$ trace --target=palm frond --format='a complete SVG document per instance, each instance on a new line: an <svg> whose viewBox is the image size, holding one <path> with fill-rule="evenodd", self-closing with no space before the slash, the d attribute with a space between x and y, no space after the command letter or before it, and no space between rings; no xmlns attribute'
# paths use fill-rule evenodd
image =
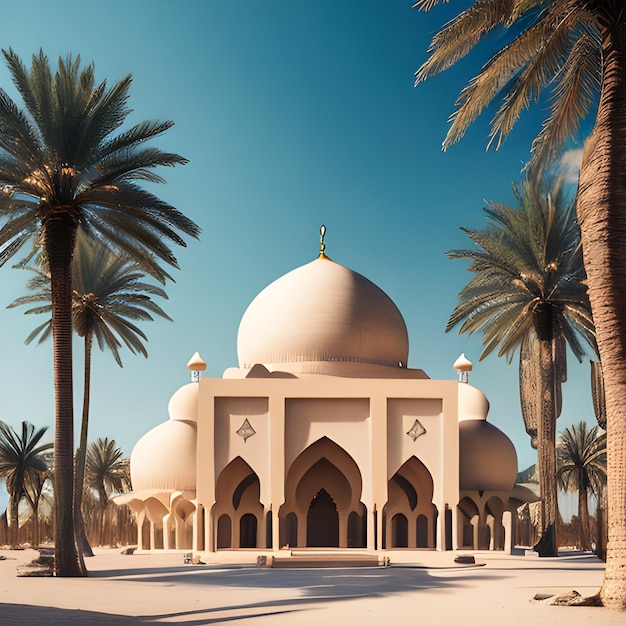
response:
<svg viewBox="0 0 626 626"><path fill-rule="evenodd" d="M113 241L130 254L149 255L177 268L176 260L168 246L160 245L158 240L163 237L176 245L185 245L183 235L197 237L200 231L197 225L168 204L138 186L133 182L164 182L156 170L186 163L187 159L177 154L163 151L146 143L172 127L172 122L148 121L136 124L124 132L118 132L130 113L128 102L132 77L128 76L109 87L106 82L96 83L93 65L82 66L80 56L60 58L54 75L43 52L33 56L29 70L12 49L3 52L13 80L26 107L21 110L4 91L0 93L0 185L11 189L11 200L6 202L0 197L0 218L10 219L0 230L0 262L15 254L26 239L34 237L42 228L46 213L61 206L89 232L99 232L101 237L110 237L113 230L131 227L136 220L144 222L138 245L131 245L133 234L120 233ZM169 278L168 274L143 258L140 263L161 280ZM23 223L28 225L28 231L17 229ZM102 226L110 217L112 224Z"/></svg>
<svg viewBox="0 0 626 626"><path fill-rule="evenodd" d="M159 121L151 120L140 123L134 126L127 131L103 143L97 155L97 162L100 162L120 152L137 146L164 133L173 126L173 121Z"/></svg>
<svg viewBox="0 0 626 626"><path fill-rule="evenodd" d="M587 119L597 101L597 95L600 89L601 57L599 39L596 27L593 23L586 23L584 32L577 38L570 53L555 77L555 86L552 94L550 114L543 124L542 130L532 143L531 150L534 154L533 162L539 167L545 167L567 140L573 138L582 121Z"/></svg>
<svg viewBox="0 0 626 626"><path fill-rule="evenodd" d="M450 118L452 123L443 144L444 151L459 140L468 128L502 91L509 92L514 84L527 90L535 86L533 80L537 80L533 66L529 64L538 50L541 50L547 37L545 24L541 23L534 28L524 32L513 42L501 50L461 92L455 104L457 108ZM519 76L525 71L528 80L525 84L521 82ZM527 102L522 96L518 103L520 107Z"/></svg>
<svg viewBox="0 0 626 626"><path fill-rule="evenodd" d="M413 8L417 8L419 10L428 11L436 5L449 2L449 0L419 0L413 4Z"/></svg>
<svg viewBox="0 0 626 626"><path fill-rule="evenodd" d="M499 147L511 131L521 112L539 99L545 90L551 89L550 111L539 134L530 147L533 154L529 167L544 168L589 117L599 97L601 47L598 24L604 7L575 0L476 0L469 8L462 11L435 34L428 50L429 56L416 73L416 84L454 65L495 29L504 44L492 54L490 59L460 93L447 135L443 143L444 150L460 139L468 128L487 107L497 102L497 110L493 118L487 146ZM440 0L420 0L413 5L420 10L429 10L439 4Z"/></svg>
<svg viewBox="0 0 626 626"><path fill-rule="evenodd" d="M479 0L472 5L448 23L434 36L428 49L430 57L416 72L415 85L449 68L462 58L466 56L484 36L506 21L508 13L506 9L507 2L496 0ZM435 5L428 3L430 8ZM416 5L418 9L424 7Z"/></svg>
<svg viewBox="0 0 626 626"><path fill-rule="evenodd" d="M81 338L92 333L100 349L109 349L118 365L123 366L118 349L124 345L134 354L140 353L147 358L147 351L144 344L147 338L143 331L133 322L153 321L155 317L172 320L152 298L157 297L167 299L167 294L161 287L147 282L140 265L131 257L110 248L79 231L72 267L73 298L72 319L74 330ZM26 314L51 314L49 275L40 269L26 266L25 269L33 271L35 276L28 282L28 286L33 292L12 302L8 308L37 304L26 310ZM27 345L36 339L41 344L51 335L52 327L50 318L32 331L26 339Z"/></svg>
<svg viewBox="0 0 626 626"><path fill-rule="evenodd" d="M557 448L557 479L563 489L569 492L574 492L590 488L597 497L606 481L606 432L600 433L597 426L588 429L584 420L578 424L565 429L561 435Z"/></svg>
<svg viewBox="0 0 626 626"><path fill-rule="evenodd" d="M483 345L482 359L497 349L499 356L506 356L510 362L515 351L522 346L528 333L532 333L539 315L549 308L553 326L551 332L557 339L562 337L578 359L582 359L588 349L596 350L595 333L585 282L586 276L581 254L580 233L576 219L573 199L565 198L561 179L557 178L548 182L531 177L514 187L519 208L513 208L499 203L489 202L484 210L488 221L487 228L479 230L464 229L477 248L453 250L447 253L449 258L471 260L468 270L474 275L459 294L459 301L448 321L446 332L459 325L459 333L481 333Z"/></svg>
<svg viewBox="0 0 626 626"><path fill-rule="evenodd" d="M106 508L111 493L121 493L130 488L130 480L128 460L122 457L122 450L117 447L115 440L104 439L100 438L89 446L86 457L86 479L89 486L97 492L100 499L102 508Z"/></svg>

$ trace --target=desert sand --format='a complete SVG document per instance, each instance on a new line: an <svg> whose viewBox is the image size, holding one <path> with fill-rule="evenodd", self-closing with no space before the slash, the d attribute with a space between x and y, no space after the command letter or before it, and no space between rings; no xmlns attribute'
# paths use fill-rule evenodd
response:
<svg viewBox="0 0 626 626"><path fill-rule="evenodd" d="M34 550L0 551L5 560L0 560L0 624L158 624L177 623L196 625L234 622L252 626L378 624L389 626L404 623L507 625L523 624L625 626L626 614L599 607L562 607L534 600L536 594L559 594L574 590L588 597L600 590L604 564L591 554L569 553L547 560L522 554L513 556L496 553L475 553L476 566L459 566L454 562L455 552L417 553L390 552L392 563L389 567L330 569L272 569L255 567L259 551L219 553L203 557L207 564L184 564L183 553L121 555L120 549L100 549L87 561L90 577L79 579L17 577L17 567L39 556Z"/></svg>

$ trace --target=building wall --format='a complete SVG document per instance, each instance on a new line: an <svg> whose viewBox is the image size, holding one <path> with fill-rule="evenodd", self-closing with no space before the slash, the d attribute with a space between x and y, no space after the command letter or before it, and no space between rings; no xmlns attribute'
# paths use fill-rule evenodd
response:
<svg viewBox="0 0 626 626"><path fill-rule="evenodd" d="M241 457L258 476L260 483L260 499L265 511L273 510L276 527L278 511L285 501L285 481L290 467L302 452L325 436L346 451L359 467L362 480L362 500L373 523L373 511L379 511L378 538L370 536L368 542L382 546L382 511L387 502L389 479L414 455L430 471L434 486L433 502L438 510L437 548L443 549L445 507L455 510L459 500L458 477L458 384L454 381L354 379L318 376L306 378L201 379L198 406L197 502L210 512L215 504L216 483L220 474L232 460ZM407 434L417 418L427 432L414 440ZM246 419L256 432L245 440L237 432ZM215 536L212 519L208 519L206 534L210 550ZM273 547L279 543L278 528L273 527ZM457 537L456 526L451 536Z"/></svg>

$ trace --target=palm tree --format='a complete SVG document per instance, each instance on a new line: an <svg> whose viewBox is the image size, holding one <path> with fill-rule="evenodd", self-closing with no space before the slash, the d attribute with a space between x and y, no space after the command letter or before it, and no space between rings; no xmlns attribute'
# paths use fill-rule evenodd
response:
<svg viewBox="0 0 626 626"><path fill-rule="evenodd" d="M124 253L116 253L101 243L91 239L79 230L72 265L72 280L73 288L72 319L74 328L78 335L84 339L84 380L82 416L80 441L75 460L74 483L74 520L78 543L84 555L94 556L85 535L83 517L81 511L89 418L91 366L91 354L94 336L101 350L106 347L110 349L118 365L122 366L119 350L123 342L133 354L139 353L147 358L147 352L143 342L148 340L142 330L135 325L134 321L153 321L152 314L172 320L151 298L157 296L167 299L166 291L157 286L144 281L145 275L138 263ZM7 307L36 304L24 314L51 314L49 273L35 268L35 276L27 284L30 294L17 299ZM45 322L34 329L26 339L27 344L39 336L39 344L51 335L52 320L48 318Z"/></svg>
<svg viewBox="0 0 626 626"><path fill-rule="evenodd" d="M172 122L142 122L123 131L119 130L130 112L127 106L131 77L126 77L109 88L105 82L96 85L93 66L81 67L80 57L60 59L55 74L51 72L47 57L41 52L33 57L30 71L13 51L2 51L25 108L21 110L4 91L0 91L0 264L17 252L28 240L39 239L49 266L51 291L55 401L55 573L60 576L86 575L75 544L72 500L73 486L72 301L71 264L77 229L126 252L138 262L144 270L162 281L169 277L160 263L178 266L170 245L186 245L179 233L197 237L199 228L173 207L142 188L138 182L164 182L153 170L158 166L172 166L187 162L183 157L144 144L172 127Z"/></svg>
<svg viewBox="0 0 626 626"><path fill-rule="evenodd" d="M24 495L31 509L34 531L33 535L34 541L34 545L38 545L40 541L39 523L40 507L46 486L47 482L53 480L52 461L52 453L45 453L42 455L46 466L46 471L35 470L31 468L26 472L24 483Z"/></svg>
<svg viewBox="0 0 626 626"><path fill-rule="evenodd" d="M35 426L26 421L22 422L21 435L17 434L12 427L0 420L0 477L5 477L7 490L10 497L10 503L12 534L12 542L15 547L19 544L19 522L18 509L20 501L26 496L26 484L33 481L33 474L46 472L47 468L43 453L52 448L52 443L39 444L48 426L35 430Z"/></svg>
<svg viewBox="0 0 626 626"><path fill-rule="evenodd" d="M96 442L92 442L87 450L86 461L86 483L89 488L95 491L97 495L100 514L100 544L104 544L104 515L110 503L110 494L115 493L123 493L130 490L131 485L128 459L122 457L123 453L121 449L116 446L115 440L97 438Z"/></svg>
<svg viewBox="0 0 626 626"><path fill-rule="evenodd" d="M460 324L460 333L482 332L484 348L481 359L497 348L499 356L507 355L509 363L518 347L520 354L520 397L527 430L537 438L539 480L542 499L540 541L536 548L542 556L554 556L557 552L556 528L558 520L555 453L556 419L560 410L560 386L565 377L565 342L580 361L586 353L581 338L591 347L595 347L593 321L584 283L585 275L574 201L567 203L560 178L556 180L549 191L546 183L536 178L531 178L514 188L519 209L492 202L485 208L490 226L481 230L465 230L477 248L447 252L449 257L472 260L469 270L475 275L459 294L459 301L448 322L447 331Z"/></svg>
<svg viewBox="0 0 626 626"><path fill-rule="evenodd" d="M445 147L459 139L465 130L494 99L500 103L492 122L491 140L497 146L508 134L522 110L540 97L547 87L550 91L548 116L539 135L532 144L534 166L550 161L572 138L583 122L592 121L593 129L584 144L577 205L589 291L606 391L609 521L605 576L600 596L604 605L626 610L626 387L626 305L626 184L626 13L622 0L477 0L436 34L430 46L430 57L417 72L416 83L447 69L466 55L491 32L497 30L502 46L461 93ZM446 0L416 0L414 7L428 10Z"/></svg>
<svg viewBox="0 0 626 626"><path fill-rule="evenodd" d="M590 491L594 494L599 502L606 479L606 432L600 432L597 425L588 430L585 422L581 421L578 425L567 429L561 434L557 448L557 479L560 487L569 493L578 492L578 516L580 545L583 550L590 550L588 497Z"/></svg>

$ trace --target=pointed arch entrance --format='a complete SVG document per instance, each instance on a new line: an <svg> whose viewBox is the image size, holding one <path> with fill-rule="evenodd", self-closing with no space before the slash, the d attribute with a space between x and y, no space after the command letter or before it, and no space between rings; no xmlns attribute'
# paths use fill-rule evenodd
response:
<svg viewBox="0 0 626 626"><path fill-rule="evenodd" d="M216 531L215 544L218 549L256 548L263 546L260 536L262 527L263 513L263 507L260 501L260 482L258 476L246 462L240 457L236 457L223 469L218 478L216 486L216 503L213 509L213 517L215 521Z"/></svg>
<svg viewBox="0 0 626 626"><path fill-rule="evenodd" d="M307 515L307 547L339 547L339 517L337 508L332 498L323 487L314 497L309 507Z"/></svg>
<svg viewBox="0 0 626 626"><path fill-rule="evenodd" d="M434 485L432 476L426 467L420 460L413 456L404 463L391 478L388 482L388 500L383 510L383 548L427 548L434 549L436 545L436 524L438 513L436 507L432 501L434 490Z"/></svg>
<svg viewBox="0 0 626 626"><path fill-rule="evenodd" d="M285 503L281 508L279 514L281 545L303 548L308 547L344 548L366 546L366 508L360 500L362 489L362 478L357 464L345 450L327 437L322 437L307 448L297 457L289 469L286 481Z"/></svg>

